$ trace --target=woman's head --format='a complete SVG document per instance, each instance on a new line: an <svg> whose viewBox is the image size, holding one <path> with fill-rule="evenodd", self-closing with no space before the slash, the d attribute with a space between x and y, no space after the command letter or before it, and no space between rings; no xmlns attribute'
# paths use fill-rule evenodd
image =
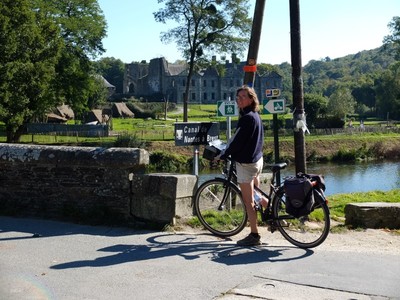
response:
<svg viewBox="0 0 400 300"><path fill-rule="evenodd" d="M254 89L246 85L243 86L237 89L236 96L236 100L239 108L242 109L246 107L250 106L252 111L259 111L259 101L256 93Z"/></svg>

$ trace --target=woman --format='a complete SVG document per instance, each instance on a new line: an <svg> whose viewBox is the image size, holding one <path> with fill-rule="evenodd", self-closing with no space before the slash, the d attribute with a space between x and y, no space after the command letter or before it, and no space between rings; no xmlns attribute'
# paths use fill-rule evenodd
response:
<svg viewBox="0 0 400 300"><path fill-rule="evenodd" d="M237 104L240 110L240 116L235 133L225 150L220 156L221 159L230 155L232 159L236 162L237 180L241 189L243 199L245 204L251 231L247 237L236 243L241 246L252 246L260 244L260 236L258 232L257 221L257 213L254 207L254 185L259 186L259 176L262 171L263 163L263 155L262 151L263 147L264 135L263 127L261 119L258 113L259 109L259 101L254 89L247 86L241 86L236 93L236 98Z"/></svg>

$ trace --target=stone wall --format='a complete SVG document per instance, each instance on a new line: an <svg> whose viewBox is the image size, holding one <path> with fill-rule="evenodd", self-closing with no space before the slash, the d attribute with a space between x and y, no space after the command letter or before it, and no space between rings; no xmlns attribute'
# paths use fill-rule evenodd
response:
<svg viewBox="0 0 400 300"><path fill-rule="evenodd" d="M23 145L19 144L0 144L0 214L5 215L51 218L88 223L124 223L137 220L165 223L173 222L177 214L184 215L191 214L190 202L192 192L196 183L196 177L191 175L144 174L145 169L149 162L149 153L143 149L78 147Z"/></svg>

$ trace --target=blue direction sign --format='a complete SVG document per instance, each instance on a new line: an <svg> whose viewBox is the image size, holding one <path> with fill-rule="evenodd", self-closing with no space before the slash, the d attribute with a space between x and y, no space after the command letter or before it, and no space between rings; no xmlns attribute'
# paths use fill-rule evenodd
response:
<svg viewBox="0 0 400 300"><path fill-rule="evenodd" d="M274 99L272 100L268 99L263 101L263 113L267 114L271 113L272 114L285 113L285 99Z"/></svg>
<svg viewBox="0 0 400 300"><path fill-rule="evenodd" d="M217 116L238 116L238 109L237 105L235 101L218 101L217 104Z"/></svg>

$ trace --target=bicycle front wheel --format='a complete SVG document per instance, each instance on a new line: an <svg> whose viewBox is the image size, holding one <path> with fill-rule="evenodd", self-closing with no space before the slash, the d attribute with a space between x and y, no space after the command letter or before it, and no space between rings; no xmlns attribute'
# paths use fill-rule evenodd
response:
<svg viewBox="0 0 400 300"><path fill-rule="evenodd" d="M325 197L316 197L314 209L310 214L296 218L290 215L285 211L286 203L285 195L281 192L276 195L274 199L272 208L274 213L275 225L285 239L294 245L303 248L310 248L318 246L325 240L329 233L330 227L329 209L325 201Z"/></svg>
<svg viewBox="0 0 400 300"><path fill-rule="evenodd" d="M222 178L216 178L205 182L197 189L194 199L194 205L196 214L201 224L208 230L214 234L219 236L226 237L237 234L243 230L247 223L247 214L240 190L233 184Z"/></svg>

